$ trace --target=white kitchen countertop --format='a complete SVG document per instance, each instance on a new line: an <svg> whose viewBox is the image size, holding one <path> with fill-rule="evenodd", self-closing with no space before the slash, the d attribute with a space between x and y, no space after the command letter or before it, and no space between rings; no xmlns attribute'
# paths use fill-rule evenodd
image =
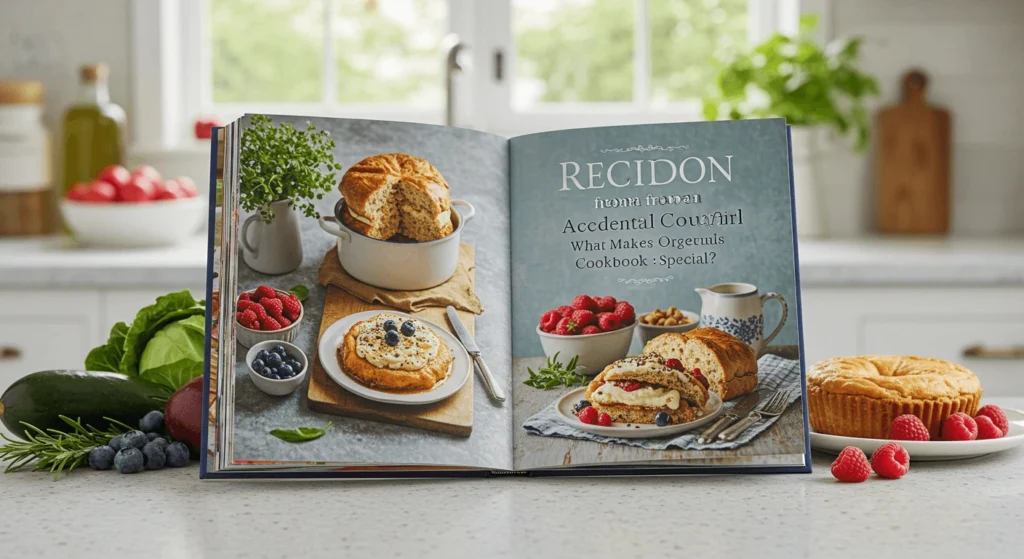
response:
<svg viewBox="0 0 1024 559"><path fill-rule="evenodd" d="M830 455L815 454L813 474L632 478L525 479L322 482L199 482L197 467L124 476L113 472L78 471L56 483L46 474L28 472L0 475L0 547L5 557L111 557L132 555L152 558L251 557L638 557L642 556L764 558L857 556L877 558L1019 556L1024 540L1024 447L998 454L954 462L912 462L911 473L899 480L872 478L861 484L838 484L829 474ZM1024 407L1024 397L988 400L1010 407Z"/></svg>

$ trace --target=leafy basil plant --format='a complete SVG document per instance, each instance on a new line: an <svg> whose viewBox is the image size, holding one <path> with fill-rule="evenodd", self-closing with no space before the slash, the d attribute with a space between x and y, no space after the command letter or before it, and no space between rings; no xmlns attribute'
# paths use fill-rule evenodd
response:
<svg viewBox="0 0 1024 559"><path fill-rule="evenodd" d="M864 103L867 98L878 95L879 87L875 79L858 68L862 40L858 38L838 40L823 48L810 36L819 23L816 15L804 15L800 21L800 31L795 37L776 33L760 44L725 61L720 61L715 81L703 104L704 116L709 120L715 120L724 115L730 119L782 117L792 126L824 126L832 128L841 138L853 133L855 150L861 152L866 148L869 137L869 116Z"/></svg>

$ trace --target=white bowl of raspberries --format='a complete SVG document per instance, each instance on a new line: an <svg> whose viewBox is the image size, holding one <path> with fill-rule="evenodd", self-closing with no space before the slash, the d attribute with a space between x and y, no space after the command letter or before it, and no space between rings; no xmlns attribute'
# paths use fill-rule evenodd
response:
<svg viewBox="0 0 1024 559"><path fill-rule="evenodd" d="M238 298L236 310L237 342L248 348L263 341L274 340L293 342L298 333L298 326L304 315L303 307L296 295L263 284L254 290L241 293Z"/></svg>
<svg viewBox="0 0 1024 559"><path fill-rule="evenodd" d="M628 353L636 323L635 309L627 301L618 301L612 296L593 297L586 295L577 295L570 305L564 305L542 314L537 331L546 356L553 357L557 353L562 361L567 362L574 356L578 357L577 367L582 366L584 375L596 375L613 362L625 357Z"/></svg>

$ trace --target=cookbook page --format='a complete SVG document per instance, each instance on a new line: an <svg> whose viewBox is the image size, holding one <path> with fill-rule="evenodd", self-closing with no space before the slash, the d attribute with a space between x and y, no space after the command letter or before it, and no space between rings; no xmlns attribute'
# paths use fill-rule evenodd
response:
<svg viewBox="0 0 1024 559"><path fill-rule="evenodd" d="M666 124L568 130L511 139L513 358L515 468L528 470L579 467L592 471L628 468L630 473L753 468L804 470L809 468L800 345L800 316L787 128L783 119ZM751 409L759 413L752 425L739 424L720 434L709 430L730 414L745 417Z"/></svg>
<svg viewBox="0 0 1024 559"><path fill-rule="evenodd" d="M237 182L225 191L225 207L239 217L228 221L222 271L231 275L222 287L220 304L225 307L221 336L230 338L234 356L226 355L224 338L219 343L223 369L234 373L219 383L220 412L217 416L221 470L239 472L275 470L293 475L316 470L334 475L378 469L396 474L427 468L511 469L511 405L495 399L475 371L467 346L477 345L502 392L510 391L508 172L507 139L468 130L410 123L248 114L238 124Z"/></svg>

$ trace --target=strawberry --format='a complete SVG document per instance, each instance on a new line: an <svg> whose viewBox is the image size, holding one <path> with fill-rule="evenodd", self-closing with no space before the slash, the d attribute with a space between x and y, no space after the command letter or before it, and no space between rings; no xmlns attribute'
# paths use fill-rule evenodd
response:
<svg viewBox="0 0 1024 559"><path fill-rule="evenodd" d="M255 291L253 297L257 300L264 298L276 298L277 294L276 290L270 286L264 285L260 285Z"/></svg>
<svg viewBox="0 0 1024 559"><path fill-rule="evenodd" d="M620 327L620 319L613 313L600 313L598 316L598 325L601 329L601 330L606 332L616 330Z"/></svg>
<svg viewBox="0 0 1024 559"><path fill-rule="evenodd" d="M591 406L584 408L576 415L582 423L589 424L595 424L597 421L599 413L596 409Z"/></svg>
<svg viewBox="0 0 1024 559"><path fill-rule="evenodd" d="M293 322L300 316L302 308L298 298L293 294L289 294L279 293L277 298L283 304L283 315Z"/></svg>
<svg viewBox="0 0 1024 559"><path fill-rule="evenodd" d="M602 330L598 326L594 325L589 325L584 327L580 334L586 335L597 334L602 333Z"/></svg>
<svg viewBox="0 0 1024 559"><path fill-rule="evenodd" d="M570 318L575 310L577 310L572 307L567 305L562 305L557 308L557 312L563 317Z"/></svg>
<svg viewBox="0 0 1024 559"><path fill-rule="evenodd" d="M561 335L566 336L579 334L580 332L578 325L569 318L563 318L558 323L554 332L557 335Z"/></svg>
<svg viewBox="0 0 1024 559"><path fill-rule="evenodd" d="M597 312L613 312L615 308L617 302L615 298L611 296L600 296L593 298L595 303L597 307Z"/></svg>
<svg viewBox="0 0 1024 559"><path fill-rule="evenodd" d="M264 307L268 314L276 319L280 319L283 311L283 304L281 299L264 297L265 298L260 299L260 304Z"/></svg>
<svg viewBox="0 0 1024 559"><path fill-rule="evenodd" d="M635 319L635 309L627 302L623 301L619 301L615 307L614 313L619 319L622 325L630 325Z"/></svg>
<svg viewBox="0 0 1024 559"><path fill-rule="evenodd" d="M541 316L539 324L541 331L545 332L549 332L553 331L562 317L557 310L549 310Z"/></svg>
<svg viewBox="0 0 1024 559"><path fill-rule="evenodd" d="M275 318L269 317L264 320L261 320L262 327L261 330L266 331L273 331L282 329L282 325Z"/></svg>
<svg viewBox="0 0 1024 559"><path fill-rule="evenodd" d="M597 310L597 306L594 300L589 295L577 295L573 300L571 304L572 307L577 310L588 310L593 312Z"/></svg>
<svg viewBox="0 0 1024 559"><path fill-rule="evenodd" d="M666 360L665 365L666 367L682 372L686 372L680 360L675 358L670 358Z"/></svg>
<svg viewBox="0 0 1024 559"><path fill-rule="evenodd" d="M611 427L612 421L609 414L604 412L600 412L597 417L597 425L607 427Z"/></svg>
<svg viewBox="0 0 1024 559"><path fill-rule="evenodd" d="M632 392L642 387L642 383L637 381L629 380L623 381L614 381L614 384L618 387L627 392Z"/></svg>
<svg viewBox="0 0 1024 559"><path fill-rule="evenodd" d="M571 320L577 323L580 327L584 327L598 323L597 322L597 317L592 311L586 310L575 310L571 316Z"/></svg>

